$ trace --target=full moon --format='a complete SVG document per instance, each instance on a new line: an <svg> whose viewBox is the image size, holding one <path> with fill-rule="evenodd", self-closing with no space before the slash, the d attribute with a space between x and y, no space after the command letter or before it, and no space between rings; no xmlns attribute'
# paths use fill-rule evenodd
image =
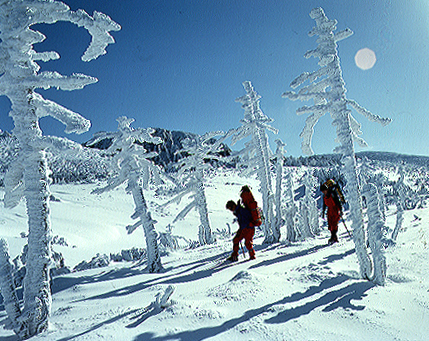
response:
<svg viewBox="0 0 429 341"><path fill-rule="evenodd" d="M376 57L375 52L368 48L363 48L358 51L355 56L355 62L358 67L363 70L366 70L371 69L374 65L376 61Z"/></svg>

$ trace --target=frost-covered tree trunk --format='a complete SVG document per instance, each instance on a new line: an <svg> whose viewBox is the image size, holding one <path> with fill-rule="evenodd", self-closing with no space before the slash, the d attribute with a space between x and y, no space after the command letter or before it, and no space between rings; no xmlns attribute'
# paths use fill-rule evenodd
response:
<svg viewBox="0 0 429 341"><path fill-rule="evenodd" d="M362 193L366 196L368 208L367 210L368 220L368 240L372 253L374 272L372 279L377 285L385 285L386 271L387 269L383 246L383 234L384 224L381 213L379 209L378 198L379 198L377 189L374 184L366 184Z"/></svg>
<svg viewBox="0 0 429 341"><path fill-rule="evenodd" d="M275 228L274 211L274 195L272 189L271 169L270 160L272 153L269 147L268 138L266 131L267 129L277 134L277 130L269 125L273 120L267 117L262 111L259 106L259 99L261 98L254 89L250 81L245 81L243 85L247 93L246 95L236 99L237 102L241 102L245 112L245 117L242 121L242 126L235 130L232 140L232 146L238 141L246 137L251 136L251 140L246 143L246 147L239 153L243 154L245 153L250 156L248 162L248 176L253 171L257 176L260 183L260 190L262 194L263 207L262 207L265 218L263 226L264 238L264 243L273 243L279 241L272 232Z"/></svg>
<svg viewBox="0 0 429 341"><path fill-rule="evenodd" d="M361 277L369 279L372 271L372 266L366 247L365 234L363 218L362 200L360 190L358 185L358 181L356 169L356 162L354 154L353 141L352 143L351 134L348 139L345 135L342 141L345 150L343 156L344 171L347 184L345 188L346 192L348 195L348 200L350 207L350 217L352 221L353 239L360 267Z"/></svg>
<svg viewBox="0 0 429 341"><path fill-rule="evenodd" d="M28 253L26 267L26 273L23 284L24 290L24 307L21 316L26 325L28 336L37 334L47 328L51 309L51 298L49 282L50 248L50 244L52 236L49 215L50 211L49 204L49 198L50 194L49 189L48 168L44 150L37 152L33 151L24 152L25 155L32 155L26 161L23 179L25 184L24 195L26 199L29 231L28 238ZM23 138L17 137L21 142Z"/></svg>
<svg viewBox="0 0 429 341"><path fill-rule="evenodd" d="M328 20L322 8L314 8L309 16L316 21L316 25L309 34L310 36L319 35L317 41L319 45L315 50L308 51L305 55L306 59L312 56L319 58L320 69L312 73L304 72L291 83L291 87L296 88L308 80L311 84L303 87L298 93L292 92L285 92L283 97L305 101L313 99L314 105L310 107L306 106L297 109L297 114L311 113L300 136L303 138L302 147L305 154L312 154L311 141L315 125L324 114L329 112L333 120L333 124L336 128L337 142L341 145L334 150L342 155L343 170L347 183L346 192L350 206L350 215L352 220L353 238L360 267L360 273L363 278L370 278L372 271L372 265L366 248L361 195L359 186L354 147L354 140L362 146L366 146L365 141L360 138L360 125L351 114L348 105L370 120L385 125L390 123L391 119L384 119L371 113L352 100L346 99L346 91L337 50L337 42L348 37L354 33L349 28L335 34L337 20Z"/></svg>
<svg viewBox="0 0 429 341"><path fill-rule="evenodd" d="M196 174L196 178L198 182L197 189L195 193L195 199L198 211L200 217L201 227L201 231L199 234L199 240L201 245L211 244L215 241L211 230L208 212L207 202L204 187L203 177L203 173L200 169Z"/></svg>
<svg viewBox="0 0 429 341"><path fill-rule="evenodd" d="M313 236L319 233L319 215L316 201L313 197L314 191L316 188L317 184L316 180L312 174L308 171L306 171L303 177L302 182L305 188L305 194L301 201L302 205L301 213L304 217L304 221L306 225L306 230L309 236Z"/></svg>
<svg viewBox="0 0 429 341"><path fill-rule="evenodd" d="M14 122L14 132L20 147L18 158L12 165L5 182L6 188L4 204L10 207L17 205L23 196L26 200L29 233L28 238L28 258L24 283L24 305L21 312L9 316L20 338L28 338L48 328L51 306L51 297L49 283L49 266L51 233L49 215L49 187L48 170L45 150L50 144L52 139L44 137L39 126L39 118L49 115L66 125L66 133L81 133L89 129L91 123L79 115L51 101L45 99L34 91L38 88L48 89L54 87L63 90L76 90L98 80L78 73L68 77L55 72L39 72L40 68L36 61L48 61L59 58L58 53L52 51L39 53L33 49L33 44L42 42L46 37L41 33L30 28L33 24L46 23L52 24L58 21L68 21L88 30L92 38L90 45L82 57L83 61L89 61L105 53L106 46L114 41L109 32L113 30L119 30L121 27L104 14L96 12L92 17L82 10L74 12L64 3L57 1L27 0L5 0L0 2L0 94L8 97L13 108L9 114ZM14 303L19 308L19 303Z"/></svg>
<svg viewBox="0 0 429 341"><path fill-rule="evenodd" d="M113 141L107 152L114 154L111 162L112 170L117 172L118 174L110 179L105 187L93 190L93 193L99 194L113 189L124 183L127 183L126 191L132 194L135 205L135 212L131 217L138 220L135 224L126 227L128 234L132 233L140 226L142 226L145 236L147 251L147 271L152 272L159 272L163 269L159 250L158 237L154 226L156 222L151 217L143 192L143 188L147 188L150 179L153 178L155 183L160 183L160 173L158 168L153 165L149 159L157 155L156 153L149 153L140 145L144 142L159 144L163 142L160 138L151 136L155 129L150 128L144 129L134 129L130 126L134 119L123 116L117 119L119 132L116 134L109 134ZM96 136L95 142L106 137L106 133L101 133Z"/></svg>
<svg viewBox="0 0 429 341"><path fill-rule="evenodd" d="M302 240L303 239L309 238L314 236L311 230L309 215L309 209L303 199L302 198L299 202L299 229Z"/></svg>
<svg viewBox="0 0 429 341"><path fill-rule="evenodd" d="M147 204L144 196L143 189L138 184L138 177L134 175L130 177L128 181L128 185L131 191L136 208L135 211L139 216L140 222L143 228L145 236L146 241L147 255L147 270L151 273L158 273L163 269L161 259L158 242L158 236L154 225L156 222L151 218L151 214L148 210Z"/></svg>
<svg viewBox="0 0 429 341"><path fill-rule="evenodd" d="M280 240L281 236L281 228L284 223L283 213L282 196L282 182L283 178L284 150L285 143L284 143L279 139L276 140L277 147L276 152L274 156L276 164L276 181L275 202L276 212L275 223L273 227L273 233L275 240Z"/></svg>
<svg viewBox="0 0 429 341"><path fill-rule="evenodd" d="M400 230L401 230L404 219L404 208L405 204L406 196L404 188L404 180L405 176L404 171L402 167L400 167L399 172L400 177L396 184L394 184L394 193L396 194L396 198L395 202L397 209L396 218L396 222L394 230L391 237L393 241L396 241L398 235Z"/></svg>

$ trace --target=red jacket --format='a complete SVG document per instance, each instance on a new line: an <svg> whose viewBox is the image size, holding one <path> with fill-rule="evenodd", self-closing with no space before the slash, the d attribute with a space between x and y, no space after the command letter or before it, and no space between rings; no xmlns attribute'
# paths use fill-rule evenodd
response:
<svg viewBox="0 0 429 341"><path fill-rule="evenodd" d="M323 215L327 206L327 211L328 227L330 231L334 230L335 232L338 228L338 223L342 214L342 211L341 204L338 198L332 193L334 192L328 192L328 194L324 196L323 201L324 201L323 210Z"/></svg>

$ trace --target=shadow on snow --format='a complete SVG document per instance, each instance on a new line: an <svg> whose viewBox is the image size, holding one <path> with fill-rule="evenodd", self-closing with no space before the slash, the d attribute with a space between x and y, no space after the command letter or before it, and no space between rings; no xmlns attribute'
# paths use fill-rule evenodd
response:
<svg viewBox="0 0 429 341"><path fill-rule="evenodd" d="M334 289L335 286L343 284L352 279L344 274L340 276L324 280L317 286L313 286L303 293L299 292L293 294L278 301L266 305L256 309L247 310L242 316L229 320L218 326L200 328L192 331L185 331L173 334L162 336L156 336L150 332L146 332L136 337L133 341L159 341L178 340L183 341L192 340L196 341L203 340L214 337L258 316L271 311L274 306L287 304L300 301L321 293L327 291L324 295L309 302L296 307L290 308L280 312L275 316L265 320L266 324L276 324L285 323L311 313L315 309L323 307L322 312L328 312L340 308L351 310L360 311L364 309L364 306L355 305L350 301L355 300L360 300L366 296L366 292L375 286L373 283L365 281L356 281L344 287L338 289Z"/></svg>

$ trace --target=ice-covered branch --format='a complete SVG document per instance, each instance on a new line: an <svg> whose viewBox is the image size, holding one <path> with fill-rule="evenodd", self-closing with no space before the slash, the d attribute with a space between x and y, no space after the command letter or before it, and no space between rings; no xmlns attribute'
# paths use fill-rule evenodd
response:
<svg viewBox="0 0 429 341"><path fill-rule="evenodd" d="M23 176L25 167L25 163L22 156L18 156L11 164L5 176L4 181L5 190L4 201L4 206L7 208L12 208L17 206L24 195L24 189Z"/></svg>
<svg viewBox="0 0 429 341"><path fill-rule="evenodd" d="M110 35L109 31L118 31L122 28L108 16L100 12L94 11L93 16L89 16L86 12L82 10L75 11L77 12L70 11L69 14L70 21L79 26L82 26L87 29L92 38L91 42L82 57L82 61L90 61L97 58L101 55L106 54L106 47L110 44L115 43L114 38Z"/></svg>
<svg viewBox="0 0 429 341"><path fill-rule="evenodd" d="M52 101L44 99L40 94L34 93L33 99L33 103L36 107L36 113L39 118L47 116L50 116L56 119L62 123L66 126L65 131L67 133L77 133L79 134L88 131L91 125L91 122L80 115Z"/></svg>
<svg viewBox="0 0 429 341"><path fill-rule="evenodd" d="M379 123L383 126L385 126L392 122L392 119L388 118L384 118L380 116L373 114L369 111L358 104L356 101L352 100L347 100L347 103L351 105L357 112L365 117L370 121Z"/></svg>
<svg viewBox="0 0 429 341"><path fill-rule="evenodd" d="M193 209L197 207L197 203L194 196L191 197L194 199L194 200L186 206L185 207L182 211L179 212L173 221L173 223L177 222L179 220L183 220L189 212Z"/></svg>

